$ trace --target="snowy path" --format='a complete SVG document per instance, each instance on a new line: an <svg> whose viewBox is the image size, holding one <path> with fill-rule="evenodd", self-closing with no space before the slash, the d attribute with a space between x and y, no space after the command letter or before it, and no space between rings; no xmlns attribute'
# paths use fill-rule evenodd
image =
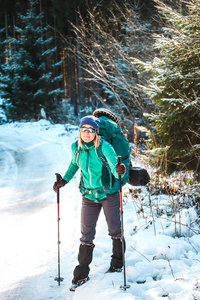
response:
<svg viewBox="0 0 200 300"><path fill-rule="evenodd" d="M70 146L61 142L58 143L43 132L42 136L34 135L34 127L27 130L20 131L19 128L8 128L0 131L0 225L1 254L0 265L0 276L1 280L0 285L1 299L28 299L44 299L48 299L49 293L42 295L51 285L56 286L53 279L57 274L57 229L56 196L52 189L52 185L55 180L55 172L63 172L70 161ZM64 241L60 248L67 253L69 248L70 256L74 237L74 231L79 230L79 225L75 229L68 223L72 222L72 218L76 218L76 207L80 197L76 197L72 195L73 185L77 185L77 178L70 185L70 192L61 193L61 231ZM73 134L69 134L66 142L71 143L74 139ZM66 204L65 198L71 199L76 198ZM49 287L47 283L46 278L49 278Z"/></svg>

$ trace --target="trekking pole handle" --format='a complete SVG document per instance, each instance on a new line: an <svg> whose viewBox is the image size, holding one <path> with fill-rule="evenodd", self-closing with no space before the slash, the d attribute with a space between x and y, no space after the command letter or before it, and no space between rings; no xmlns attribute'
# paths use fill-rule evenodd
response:
<svg viewBox="0 0 200 300"><path fill-rule="evenodd" d="M117 164L121 164L121 156L117 156Z"/></svg>
<svg viewBox="0 0 200 300"><path fill-rule="evenodd" d="M57 183L61 181L62 180L62 176L58 173L55 173L56 177L56 181ZM60 199L60 197L59 190L58 188L57 197L57 202L59 205ZM58 219L59 217L59 206L58 208Z"/></svg>
<svg viewBox="0 0 200 300"><path fill-rule="evenodd" d="M119 192L122 193L122 184L121 175L117 175L119 176ZM117 156L117 163L118 165L121 164L121 156Z"/></svg>
<svg viewBox="0 0 200 300"><path fill-rule="evenodd" d="M59 182L62 180L62 176L58 173L55 173L56 177L56 181Z"/></svg>

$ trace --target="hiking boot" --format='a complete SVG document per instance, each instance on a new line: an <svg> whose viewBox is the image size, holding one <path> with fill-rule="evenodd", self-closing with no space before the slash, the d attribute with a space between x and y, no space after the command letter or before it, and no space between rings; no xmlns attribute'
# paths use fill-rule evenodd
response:
<svg viewBox="0 0 200 300"><path fill-rule="evenodd" d="M121 239L120 238L114 239L113 237L113 254L112 256L109 270L111 270L108 272L119 272L116 270L118 270L122 269L123 265L122 245ZM124 251L125 249L125 240L124 242Z"/></svg>
<svg viewBox="0 0 200 300"><path fill-rule="evenodd" d="M94 246L94 244L81 244L79 248L78 259L79 265L76 266L74 270L74 277L72 281L73 284L75 284L79 281L84 279L87 278L90 270L89 265L92 261L93 252Z"/></svg>

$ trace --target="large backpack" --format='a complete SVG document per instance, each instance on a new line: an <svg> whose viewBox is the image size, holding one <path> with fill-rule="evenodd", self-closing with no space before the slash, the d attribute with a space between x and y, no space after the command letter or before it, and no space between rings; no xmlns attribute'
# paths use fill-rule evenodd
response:
<svg viewBox="0 0 200 300"><path fill-rule="evenodd" d="M115 114L109 110L104 108L101 108L94 110L93 115L99 118L100 121L99 126L99 135L111 144L116 152L117 156L121 156L122 163L124 163L126 167L126 172L123 178L122 182L123 186L126 182L134 186L144 186L150 181L150 177L146 169L138 167L133 167L131 163L130 156L129 145L128 141L125 136L124 136L120 127L120 124ZM97 153L101 161L104 165L108 165L103 155L100 147L99 146ZM118 184L117 180L113 178L113 187L115 188Z"/></svg>
<svg viewBox="0 0 200 300"><path fill-rule="evenodd" d="M100 121L99 126L99 135L102 141L104 139L112 145L117 155L117 156L121 156L121 160L124 165L125 163L126 169L126 170L125 174L122 179L122 183L123 185L128 181L129 177L130 156L129 145L128 141L125 136L124 136L120 127L119 122L117 118L110 110L102 108L95 110L93 113L94 116L99 118ZM97 155L102 164L108 167L108 164L103 154L100 146L97 150ZM112 180L112 185L114 189L117 188L118 184L118 180L117 179L113 177Z"/></svg>

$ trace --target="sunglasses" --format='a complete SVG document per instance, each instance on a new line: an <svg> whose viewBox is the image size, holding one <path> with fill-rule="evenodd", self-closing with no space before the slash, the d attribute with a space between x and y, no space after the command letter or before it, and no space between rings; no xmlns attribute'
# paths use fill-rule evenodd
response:
<svg viewBox="0 0 200 300"><path fill-rule="evenodd" d="M88 131L90 133L94 133L98 131L94 128L91 128L81 127L79 128L80 132L84 132Z"/></svg>

